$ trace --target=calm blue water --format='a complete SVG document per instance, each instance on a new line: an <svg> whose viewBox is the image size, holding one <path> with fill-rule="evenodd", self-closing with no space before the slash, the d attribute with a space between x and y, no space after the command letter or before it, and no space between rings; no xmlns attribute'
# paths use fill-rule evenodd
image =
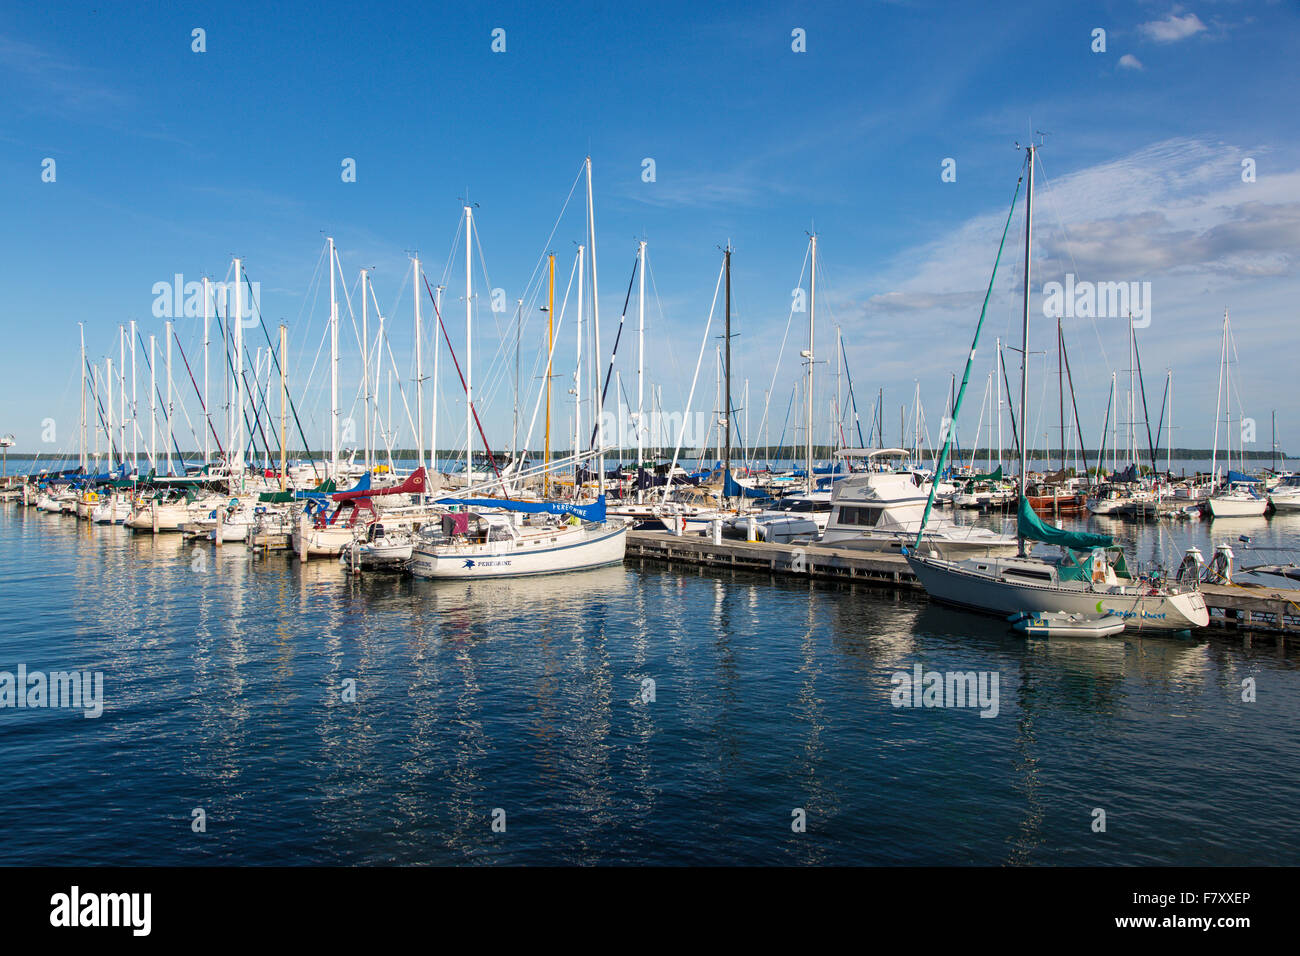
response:
<svg viewBox="0 0 1300 956"><path fill-rule="evenodd" d="M1300 678L1297 652L1270 639L1187 638L1025 642L998 621L932 607L912 595L635 565L554 578L450 586L380 575L350 581L334 563L249 558L241 548L214 549L0 505L0 670L103 670L106 708L99 720L66 710L0 710L0 825L9 864L367 863L1300 864ZM996 671L1001 712L988 720L972 709L895 709L890 675L919 663L929 670ZM1293 544L1300 529L1273 520L1252 533ZM1257 681L1257 702L1240 701L1243 678ZM806 811L807 833L791 832L793 809ZM1093 808L1107 811L1107 832L1092 832ZM207 833L192 832L191 812L205 809ZM506 833L491 832L493 809L505 810ZM642 679L655 680L655 701L641 702ZM356 680L356 701L342 700L342 681Z"/></svg>

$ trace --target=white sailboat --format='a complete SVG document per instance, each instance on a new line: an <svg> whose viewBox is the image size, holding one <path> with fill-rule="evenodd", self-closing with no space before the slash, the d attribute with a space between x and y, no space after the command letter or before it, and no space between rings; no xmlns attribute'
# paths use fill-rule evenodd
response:
<svg viewBox="0 0 1300 956"><path fill-rule="evenodd" d="M438 506L466 509L443 515L440 522L427 524L416 537L408 567L413 576L432 579L509 577L570 572L623 562L629 522L606 515L603 394L597 382L594 396L596 412L595 447L591 455L573 455L575 478L586 457L595 458L599 494L594 505L555 501L531 501L503 498L440 498ZM473 461L472 322L472 283L471 260L473 220L472 208L466 205L466 361L465 366L467 465ZM587 226L591 260L591 304L596 368L600 360L600 329L590 157L586 160L587 196ZM473 486L472 474L466 473L466 485ZM542 469L550 471L549 460Z"/></svg>
<svg viewBox="0 0 1300 956"><path fill-rule="evenodd" d="M1218 398L1216 402L1215 455L1217 459L1218 432L1218 411L1223 406L1226 392L1227 412L1227 476L1224 486L1210 495L1206 503L1210 515L1215 518L1256 517L1264 515L1268 506L1268 496L1262 492L1262 483L1232 469L1230 352L1231 338L1229 315L1225 308ZM1212 462L1212 471L1217 475L1217 461Z"/></svg>
<svg viewBox="0 0 1300 956"><path fill-rule="evenodd" d="M1184 584L1168 584L1154 577L1135 577L1127 570L1122 553L1109 536L1067 531L1044 524L1031 509L1026 495L1027 439L1022 436L1019 487L1018 537L1022 540L1018 555L1009 557L947 559L925 547L922 531L906 554L908 563L931 597L940 602L1003 616L1024 612L1060 612L1092 618L1120 616L1128 627L1162 630L1180 630L1208 625L1208 612L1194 575ZM1017 427L1025 431L1028 384L1028 337L1032 235L1032 209L1035 145L1027 146L1028 186L1026 206L1025 260L1020 411ZM952 418L959 414L993 284L991 278ZM1055 559L1028 555L1023 548L1025 539L1061 546L1061 556ZM936 470L942 470L952 440L949 434ZM999 261L1012 216L1009 211L998 253Z"/></svg>

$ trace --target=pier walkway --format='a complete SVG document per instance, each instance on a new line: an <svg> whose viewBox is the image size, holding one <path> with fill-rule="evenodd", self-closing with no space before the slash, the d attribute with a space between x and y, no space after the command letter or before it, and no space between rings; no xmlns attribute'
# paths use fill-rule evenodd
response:
<svg viewBox="0 0 1300 956"><path fill-rule="evenodd" d="M708 536L680 536L658 531L629 531L626 560L649 559L721 570L739 570L776 575L860 583L925 593L901 555L816 545L795 545L725 539L716 545ZM1211 631L1272 633L1280 636L1300 634L1300 592L1232 585L1201 585L1210 614Z"/></svg>

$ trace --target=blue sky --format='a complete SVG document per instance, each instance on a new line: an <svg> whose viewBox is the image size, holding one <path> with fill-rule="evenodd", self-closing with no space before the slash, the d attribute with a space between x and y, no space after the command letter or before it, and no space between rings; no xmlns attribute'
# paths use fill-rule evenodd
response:
<svg viewBox="0 0 1300 956"><path fill-rule="evenodd" d="M514 300L527 294L524 414L534 405L533 365L542 327L528 283L545 251L554 251L562 287L585 226L578 193L548 241L585 155L593 157L603 340L608 353L639 237L648 240L654 288L647 307L647 370L671 410L685 401L725 242L734 244L735 391L749 379L749 431L754 436L772 379L771 435L777 437L798 371L807 319L797 315L779 367L776 359L813 224L820 238L818 414L830 417L835 328L841 329L863 416L884 387L887 439L897 441L898 410L919 388L933 430L966 353L1021 160L1013 144L1045 130L1036 204L1032 349L1054 345L1055 327L1037 306L1043 283L1071 272L1083 281L1152 283L1151 325L1139 333L1150 401L1158 404L1166 368L1174 369L1176 444L1209 446L1213 435L1222 312L1230 307L1238 350L1232 412L1257 419L1263 449L1273 408L1284 448L1300 430L1292 384L1300 240L1299 17L1295 3L917 4L564 4L307 5L255 10L226 4L44 5L0 14L0 188L3 192L0 425L27 452L76 448L78 322L84 322L91 359L117 354L117 325L134 318L161 339L152 286L173 276L223 278L238 254L262 289L264 315L288 323L301 411L313 444L326 429L328 378L316 357L329 306L315 281L325 234L336 237L346 281L373 267L376 297L390 321L400 375L412 373L410 250L418 250L434 282L449 269L448 330L463 360L463 266L454 247L464 195L474 201L486 271L475 286L504 288L512 312L494 317L484 294L476 303L475 373L493 446L510 443ZM1126 325L1115 317L1065 320L1085 439L1095 447L1113 369L1127 382ZM987 337L1018 338L1020 251L1012 245L990 307ZM1054 420L1054 357L1031 364L1031 419L1040 437ZM463 400L443 378L439 444L463 441ZM961 430L973 433L993 349L981 349ZM344 334L344 415L351 413L361 362ZM713 407L712 342L694 408ZM177 334L194 362L201 339L194 322L179 321ZM198 407L177 357L176 387L194 418ZM564 342L556 371L571 374L572 341ZM636 354L625 341L618 367L629 376ZM357 182L341 181L342 159L356 159ZM206 53L191 51L193 28L206 30ZM806 30L806 53L791 50L793 29ZM1092 52L1094 28L1106 30L1106 52ZM506 30L505 53L490 50L496 27ZM941 181L944 159L955 159L956 182ZM642 182L644 158L655 160L656 181ZM44 159L56 161L56 181L42 182ZM1242 182L1243 159L1254 160L1255 181ZM57 422L54 440L42 442L45 418ZM178 421L182 447L197 444Z"/></svg>

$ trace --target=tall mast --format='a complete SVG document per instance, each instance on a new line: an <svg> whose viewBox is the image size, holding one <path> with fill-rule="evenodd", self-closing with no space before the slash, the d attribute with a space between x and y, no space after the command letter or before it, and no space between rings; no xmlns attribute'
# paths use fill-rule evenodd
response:
<svg viewBox="0 0 1300 956"><path fill-rule="evenodd" d="M100 425L96 424L92 430L94 446L94 457L96 472L99 468L100 451L99 447ZM92 390L96 405L98 408L100 391L99 386L99 376L98 365L92 366ZM109 469L112 470L112 464Z"/></svg>
<svg viewBox="0 0 1300 956"><path fill-rule="evenodd" d="M156 357L155 336L151 333L149 341L150 391L149 398L150 420L149 455L151 468L156 475L158 471L158 466L156 450Z"/></svg>
<svg viewBox="0 0 1300 956"><path fill-rule="evenodd" d="M578 250L577 328L577 354L575 372L575 409L573 449L575 474L574 496L578 496L579 484L576 476L584 467L576 456L580 454L580 437L582 433L582 400L583 384L582 373L583 339L585 245L579 245Z"/></svg>
<svg viewBox="0 0 1300 956"><path fill-rule="evenodd" d="M731 458L731 378L731 263L732 249L728 243L725 253L725 322L724 337L725 359L725 380L723 413L720 424L725 433L724 477L723 502L727 501L727 486L730 480Z"/></svg>
<svg viewBox="0 0 1300 956"><path fill-rule="evenodd" d="M809 341L807 355L807 367L805 391L806 413L806 457L805 461L807 486L809 494L814 490L813 463L813 374L815 331L816 269L816 258L817 238L815 233L810 237L811 249L809 331Z"/></svg>
<svg viewBox="0 0 1300 956"><path fill-rule="evenodd" d="M644 352L645 342L644 337L645 303L645 267L646 241L642 239L639 244L639 293L638 316L638 355L637 386L636 441L637 456L635 470L637 477L637 503L643 502L644 493L641 486L640 475L644 460L643 427L644 407Z"/></svg>
<svg viewBox="0 0 1300 956"><path fill-rule="evenodd" d="M522 314L523 298L517 300L516 319L515 317L516 334L514 389L513 418L511 446L512 459L515 463L513 471L516 475L523 470L524 455L519 454L518 441L520 378L521 367L520 357L522 330Z"/></svg>
<svg viewBox="0 0 1300 956"><path fill-rule="evenodd" d="M437 472L437 454L438 450L437 432L439 394L438 390L439 372L440 337L435 334L434 341L432 385L433 398L431 416L431 439L430 456L433 472ZM435 290L435 305L436 317L441 325L441 303L443 288L440 284Z"/></svg>
<svg viewBox="0 0 1300 956"><path fill-rule="evenodd" d="M174 475L172 457L173 433L172 417L173 413L172 354L172 321L165 322L166 350L167 401L165 410L166 418L166 444L165 449L168 475Z"/></svg>
<svg viewBox="0 0 1300 956"><path fill-rule="evenodd" d="M1231 436L1232 432L1231 407L1232 400L1230 378L1231 355L1228 348L1230 340L1229 322L1227 310L1225 308L1225 317L1224 330L1225 334L1224 355L1225 405L1227 433L1226 437L1227 457L1227 468L1230 473L1232 469L1232 460L1231 453L1232 447Z"/></svg>
<svg viewBox="0 0 1300 956"><path fill-rule="evenodd" d="M203 400L205 424L210 424L209 384L209 281L206 275L202 279L203 303ZM204 456L205 465L209 464L211 451L210 428L203 428Z"/></svg>
<svg viewBox="0 0 1300 956"><path fill-rule="evenodd" d="M114 459L113 438L113 430L114 426L113 415L113 384L112 363L111 356L106 356L106 371L107 411L106 436L109 447L108 451L110 460ZM126 457L123 452L122 463L126 462Z"/></svg>
<svg viewBox="0 0 1300 956"><path fill-rule="evenodd" d="M466 422L467 434L466 457L466 486L473 484L472 473L472 417L473 413L472 400L472 270L473 226L472 209L467 203L464 208L466 219L466 240L465 271L466 291L465 295L466 311Z"/></svg>
<svg viewBox="0 0 1300 956"><path fill-rule="evenodd" d="M425 466L423 435L423 400L424 396L422 366L422 356L423 346L420 301L420 264L418 256L413 256L414 324L415 377L416 381L416 413L417 467ZM367 442L369 442L369 425L367 424ZM369 452L367 452L367 465L369 465ZM363 291L363 316L364 314L364 289ZM369 413L367 405L367 422Z"/></svg>
<svg viewBox="0 0 1300 956"><path fill-rule="evenodd" d="M1059 405L1061 470L1063 481L1066 464L1065 427L1063 395L1064 375L1063 342L1062 321L1058 314L1058 397Z"/></svg>
<svg viewBox="0 0 1300 956"><path fill-rule="evenodd" d="M126 405L125 382L125 329L120 325L119 386L119 400L120 412L119 421L121 453L124 461L126 456ZM132 359L132 446L134 451L139 431L136 422L138 415L138 407L136 403L136 386L135 363L136 350L135 335L135 321L131 319ZM137 469L139 460L133 455Z"/></svg>
<svg viewBox="0 0 1300 956"><path fill-rule="evenodd" d="M596 388L595 401L596 431L598 447L598 494L603 496L605 492L605 457L604 453L605 439L603 432L604 423L603 390L600 386L599 373L601 350L595 232L594 209L592 190L592 167L590 155L586 160L587 203L591 257L592 315L594 338L594 353L591 368L596 374L595 384Z"/></svg>
<svg viewBox="0 0 1300 956"><path fill-rule="evenodd" d="M80 466L84 473L87 465L87 405L86 382L86 369L84 323L79 321L80 355Z"/></svg>
<svg viewBox="0 0 1300 956"><path fill-rule="evenodd" d="M548 254L548 271L547 338L548 356L545 385L546 401L543 482L543 497L549 497L550 474L549 469L551 453L550 439L551 413L552 366L554 346L553 336L554 332L554 284L555 254Z"/></svg>
<svg viewBox="0 0 1300 956"><path fill-rule="evenodd" d="M243 344L242 322L243 312L242 283L242 261L235 257L235 300L234 331L236 404L235 417L236 441L232 449L237 457L238 468L242 473L244 466L244 452L243 411L244 407Z"/></svg>
<svg viewBox="0 0 1300 956"><path fill-rule="evenodd" d="M1020 443L1020 471L1018 483L1018 508L1024 508L1026 489L1028 436L1026 412L1027 404L1028 338L1031 280L1032 212L1034 182L1035 146L1031 144L1026 147L1028 168L1028 186L1026 206L1025 250L1024 265L1024 294L1022 324L1022 349L1021 388L1019 400L1019 423L1022 436ZM1024 538L1018 535L1018 556L1025 557Z"/></svg>
<svg viewBox="0 0 1300 956"><path fill-rule="evenodd" d="M1000 385L996 388L997 394L997 434L999 467L1003 458L1003 435L1002 428L1003 406L1003 392ZM1003 378L1001 341L999 336L996 340L996 352L997 382L1001 382Z"/></svg>
<svg viewBox="0 0 1300 956"><path fill-rule="evenodd" d="M363 365L364 441L363 453L365 466L368 471L373 467L371 448L371 406L369 388L368 310L367 295L368 270L363 268L361 274L362 333L361 342ZM419 348L419 302L418 265L413 286L416 314L415 334L417 363L417 402L420 396L418 364ZM417 414L417 423L422 421L422 416ZM417 425L417 439L421 429ZM420 464L424 464L421 455Z"/></svg>
<svg viewBox="0 0 1300 956"><path fill-rule="evenodd" d="M843 431L843 424L841 413L843 407L842 398L843 352L842 335L842 330L837 324L836 329L837 344L836 349L837 362L836 367L836 387L835 414L833 418L834 430L832 437L832 443L834 447L842 449L843 445L841 438Z"/></svg>
<svg viewBox="0 0 1300 956"><path fill-rule="evenodd" d="M287 367L287 327L282 323L279 328L280 334L280 376L281 386L280 409L280 492L287 491L287 456L286 433L287 387L286 371Z"/></svg>
<svg viewBox="0 0 1300 956"><path fill-rule="evenodd" d="M331 451L331 463L329 476L337 481L339 472L339 417L338 394L338 312L336 290L335 263L335 243L332 237L327 237L329 264L330 287L331 395L330 431Z"/></svg>
<svg viewBox="0 0 1300 956"><path fill-rule="evenodd" d="M1169 415L1167 429L1167 465L1166 469L1167 477L1171 478L1172 442L1173 418L1173 399L1172 368L1167 371L1167 387L1169 398Z"/></svg>

